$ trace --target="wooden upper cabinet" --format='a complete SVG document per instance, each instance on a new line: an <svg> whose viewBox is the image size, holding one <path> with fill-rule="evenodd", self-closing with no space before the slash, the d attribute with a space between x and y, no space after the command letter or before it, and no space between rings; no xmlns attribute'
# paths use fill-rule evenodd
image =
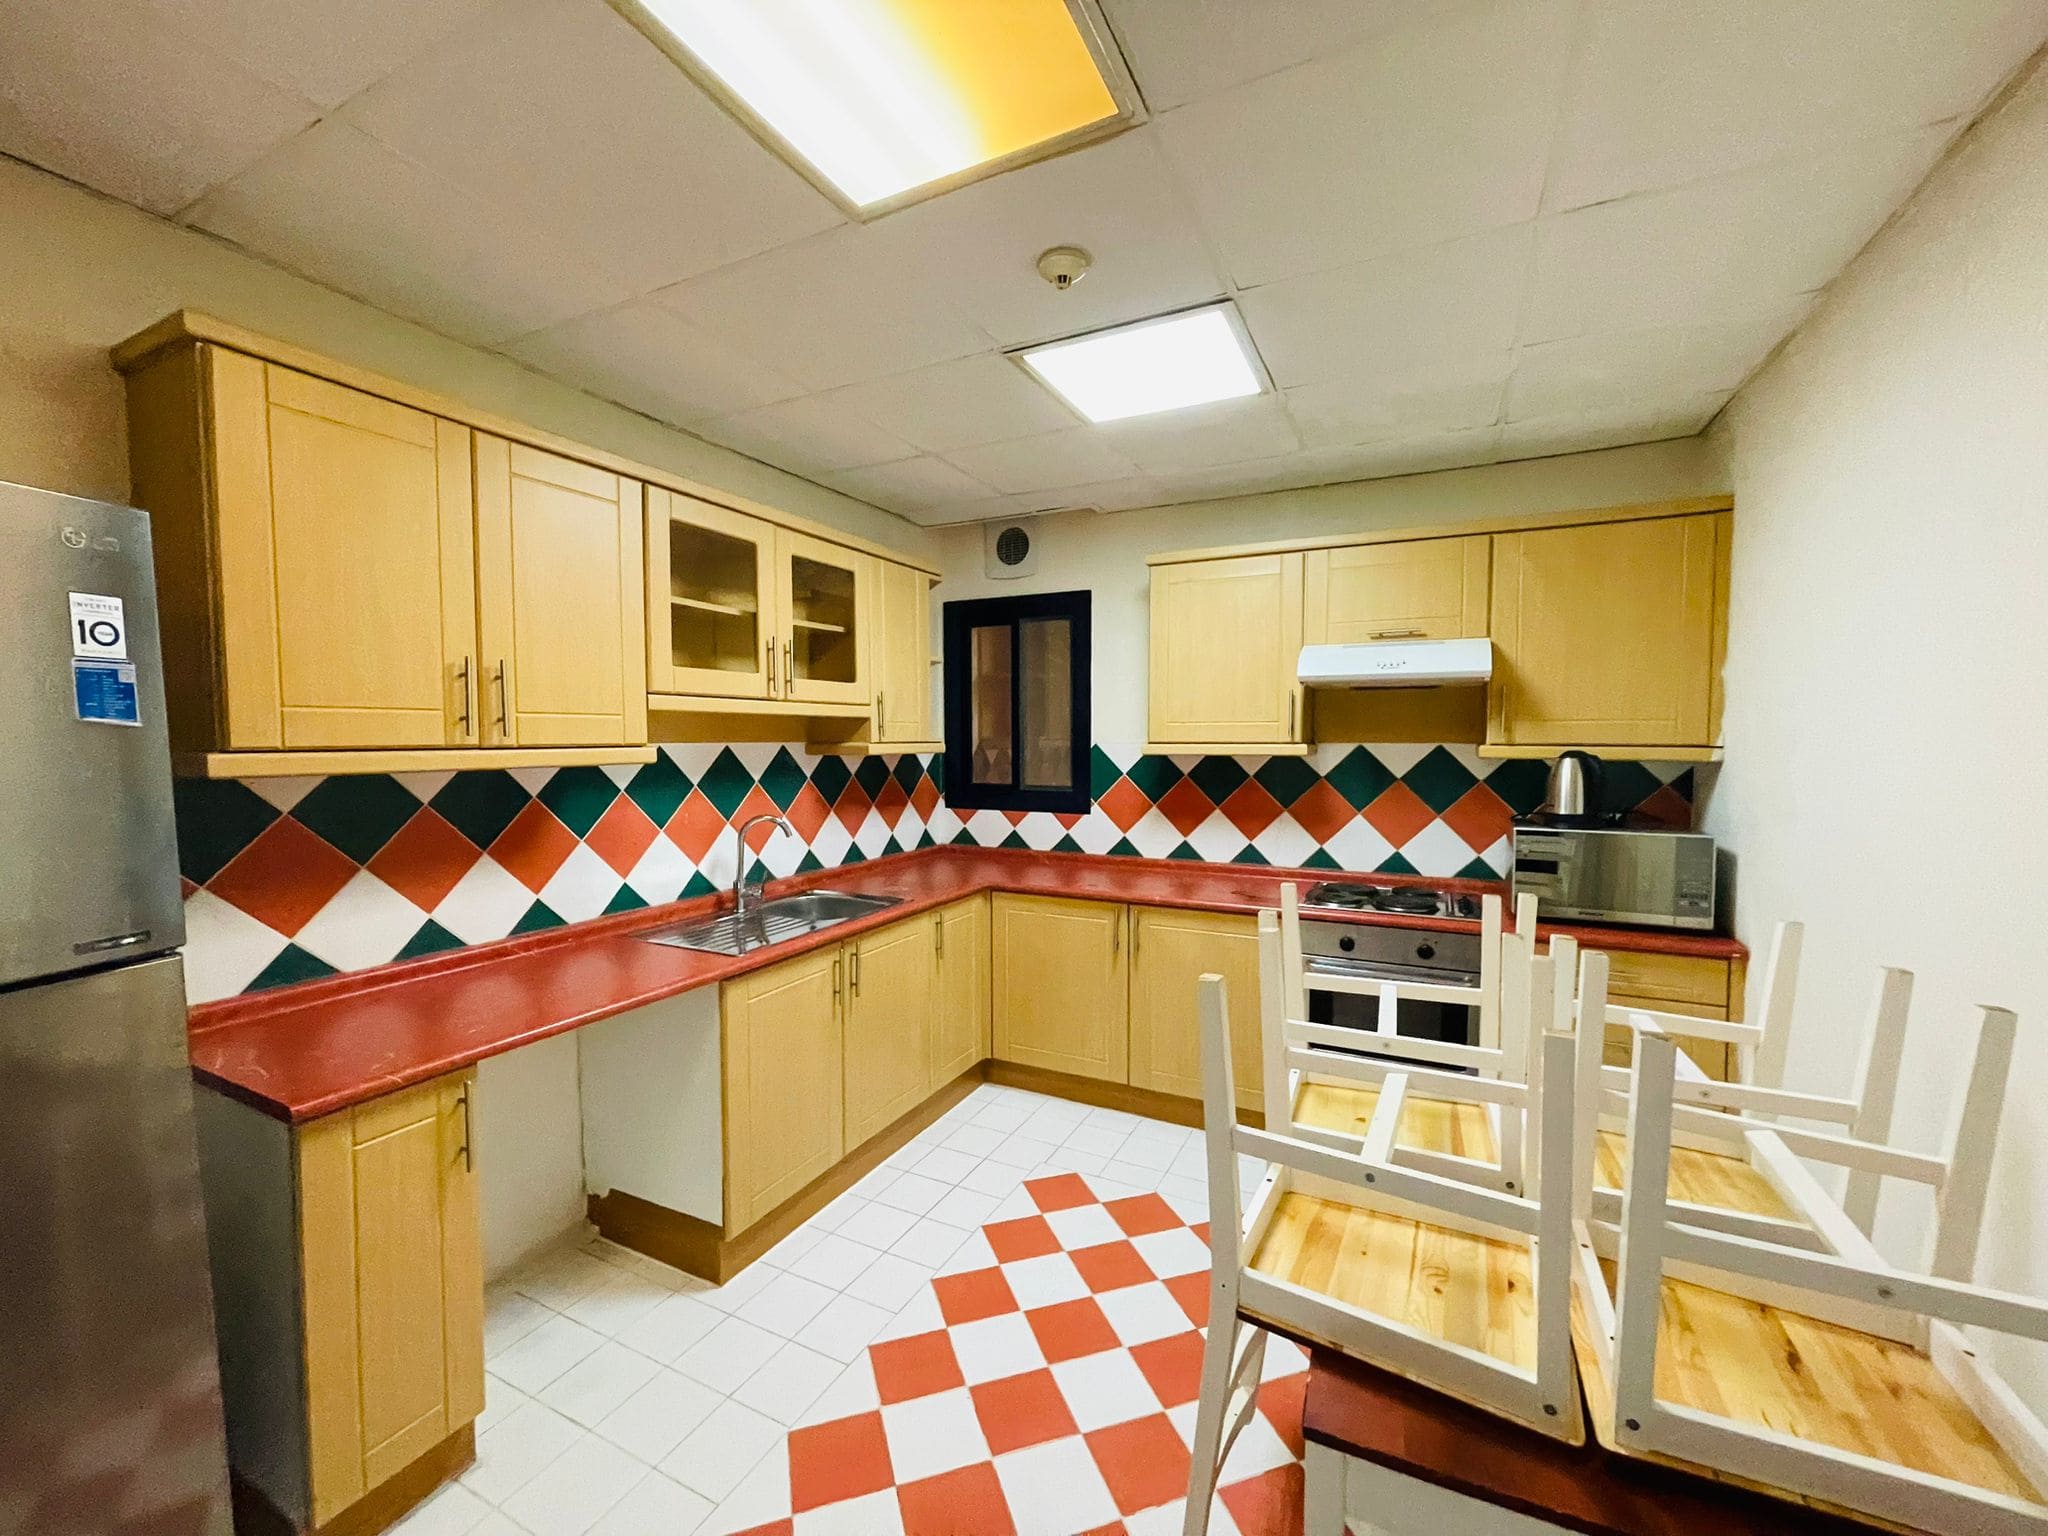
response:
<svg viewBox="0 0 2048 1536"><path fill-rule="evenodd" d="M1309 551L1305 558L1304 644L1338 644L1394 640L1484 637L1488 632L1489 541L1484 535L1367 544Z"/></svg>
<svg viewBox="0 0 2048 1536"><path fill-rule="evenodd" d="M485 689L481 709L486 745L555 746L626 744L646 740L646 678L642 488L636 481L532 447L479 433L476 437L476 488L480 631Z"/></svg>
<svg viewBox="0 0 2048 1536"><path fill-rule="evenodd" d="M925 743L933 737L930 706L931 614L930 598L931 578L921 570L888 561L874 561L875 617L871 653L875 666L875 697L871 740L876 743Z"/></svg>
<svg viewBox="0 0 2048 1536"><path fill-rule="evenodd" d="M652 692L744 699L769 698L769 648L779 644L775 604L775 525L681 493L651 486L647 493L649 688Z"/></svg>
<svg viewBox="0 0 2048 1536"><path fill-rule="evenodd" d="M1246 916L1134 906L1131 910L1131 943L1129 1079L1131 1085L1198 1100L1202 1095L1201 1038L1197 1006L1199 977L1211 973L1222 975L1226 983L1236 1100L1240 1108L1256 1110L1262 1107L1261 1002L1256 920Z"/></svg>
<svg viewBox="0 0 2048 1536"><path fill-rule="evenodd" d="M464 708L463 668L475 664L470 432L459 425L254 358L208 346L201 357L211 409L213 548L219 587L217 739L230 750L429 747L475 744L475 716Z"/></svg>
<svg viewBox="0 0 2048 1536"><path fill-rule="evenodd" d="M1119 1083L1128 1081L1128 953L1125 941L1128 913L1124 906L1077 900L996 893L992 898L993 1055L1000 1060Z"/></svg>
<svg viewBox="0 0 2048 1536"><path fill-rule="evenodd" d="M1157 745L1284 745L1304 742L1305 720L1296 667L1303 634L1303 557L1299 552L1242 556L1154 566L1151 576L1149 698L1149 739Z"/></svg>
<svg viewBox="0 0 2048 1536"><path fill-rule="evenodd" d="M781 638L780 656L771 660L771 680L780 697L807 702L871 704L868 680L870 557L792 529L778 528L776 546L777 617Z"/></svg>
<svg viewBox="0 0 2048 1536"><path fill-rule="evenodd" d="M1721 660L1724 647L1729 514L1707 514L1593 523L1494 536L1491 623L1497 664L1489 694L1489 743L1504 746L1710 747L1719 733Z"/></svg>

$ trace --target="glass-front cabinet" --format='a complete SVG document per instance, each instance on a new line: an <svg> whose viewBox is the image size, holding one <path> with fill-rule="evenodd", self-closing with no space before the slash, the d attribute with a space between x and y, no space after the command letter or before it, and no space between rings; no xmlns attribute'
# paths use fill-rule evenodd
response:
<svg viewBox="0 0 2048 1536"><path fill-rule="evenodd" d="M854 552L792 530L777 529L778 604L783 631L780 682L783 697L801 701L864 704L869 702L863 675L870 559Z"/></svg>

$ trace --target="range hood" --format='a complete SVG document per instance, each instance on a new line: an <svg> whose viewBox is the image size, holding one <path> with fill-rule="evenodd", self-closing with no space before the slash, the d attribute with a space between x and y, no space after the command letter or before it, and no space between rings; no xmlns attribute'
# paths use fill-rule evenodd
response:
<svg viewBox="0 0 2048 1536"><path fill-rule="evenodd" d="M1365 643L1309 645L1300 651L1297 680L1306 686L1357 689L1429 686L1486 682L1492 673L1492 645L1488 638L1388 641Z"/></svg>

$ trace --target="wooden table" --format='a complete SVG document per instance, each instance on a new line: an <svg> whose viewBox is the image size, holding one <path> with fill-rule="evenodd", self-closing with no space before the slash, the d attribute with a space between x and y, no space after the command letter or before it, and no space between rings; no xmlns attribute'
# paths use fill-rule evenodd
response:
<svg viewBox="0 0 2048 1536"><path fill-rule="evenodd" d="M1302 1424L1309 1452L1307 1536L1338 1536L1346 1470L1352 1485L1351 1505L1391 1536L1528 1536L1557 1531L1607 1536L1870 1536L1870 1527L1673 1469L1615 1455L1592 1440L1576 1448L1480 1411L1357 1360L1320 1349L1313 1351Z"/></svg>

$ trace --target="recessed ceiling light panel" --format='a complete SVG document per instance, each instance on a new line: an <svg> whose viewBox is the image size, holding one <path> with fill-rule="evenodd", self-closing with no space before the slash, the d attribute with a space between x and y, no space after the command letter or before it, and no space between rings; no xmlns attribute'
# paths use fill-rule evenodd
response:
<svg viewBox="0 0 2048 1536"><path fill-rule="evenodd" d="M614 5L768 143L856 216L868 217L962 183L1117 131L1143 117L1135 88L1092 0L613 0Z"/></svg>
<svg viewBox="0 0 2048 1536"><path fill-rule="evenodd" d="M1264 383L1255 353L1234 306L1227 303L1138 322L1024 350L1011 355L1090 422L1101 423L1262 393Z"/></svg>

